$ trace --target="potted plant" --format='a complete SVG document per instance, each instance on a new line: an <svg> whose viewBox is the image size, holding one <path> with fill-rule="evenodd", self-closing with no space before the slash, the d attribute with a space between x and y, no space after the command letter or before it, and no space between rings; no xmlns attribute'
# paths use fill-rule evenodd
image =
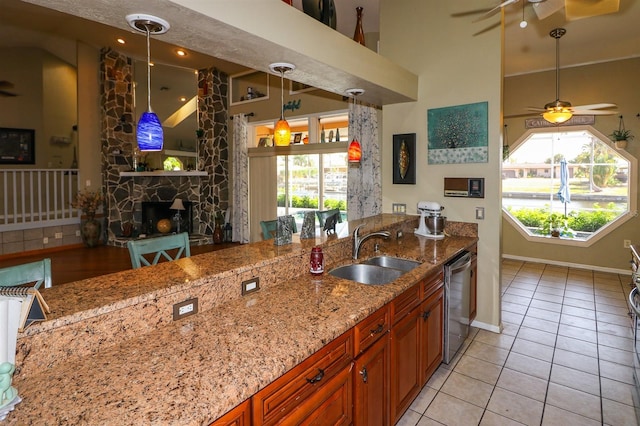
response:
<svg viewBox="0 0 640 426"><path fill-rule="evenodd" d="M609 136L615 144L617 149L623 149L627 147L627 142L634 138L630 130L626 130L624 124L623 120L623 116L620 116L620 121L619 128L613 131Z"/></svg>
<svg viewBox="0 0 640 426"><path fill-rule="evenodd" d="M542 225L542 229L541 230L543 235L549 235L553 237L558 237L562 236L569 237L573 237L573 233L568 225L568 219L563 214L557 213L551 213L545 220Z"/></svg>

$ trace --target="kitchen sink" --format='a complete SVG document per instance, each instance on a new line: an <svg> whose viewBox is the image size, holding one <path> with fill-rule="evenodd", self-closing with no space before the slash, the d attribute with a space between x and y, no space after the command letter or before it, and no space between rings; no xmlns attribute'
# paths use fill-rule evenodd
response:
<svg viewBox="0 0 640 426"><path fill-rule="evenodd" d="M331 275L365 284L377 285L386 284L393 281L406 272L399 269L367 264L350 264L333 269L328 273Z"/></svg>
<svg viewBox="0 0 640 426"><path fill-rule="evenodd" d="M415 268L420 265L420 262L406 259L389 256L378 256L367 259L364 263L370 265L375 265L384 267L397 269L402 271L407 272Z"/></svg>

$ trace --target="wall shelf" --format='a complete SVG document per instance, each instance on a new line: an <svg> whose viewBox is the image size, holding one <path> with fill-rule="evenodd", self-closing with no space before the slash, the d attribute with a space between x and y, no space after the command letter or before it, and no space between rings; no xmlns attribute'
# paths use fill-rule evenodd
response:
<svg viewBox="0 0 640 426"><path fill-rule="evenodd" d="M165 156L175 156L188 157L197 158L198 156L197 152L193 151L189 151L175 150L166 149L163 151Z"/></svg>
<svg viewBox="0 0 640 426"><path fill-rule="evenodd" d="M173 177L176 176L208 176L207 172L201 171L158 171L142 172L126 171L122 171L118 174L122 177L139 177L146 176L144 177L163 176Z"/></svg>

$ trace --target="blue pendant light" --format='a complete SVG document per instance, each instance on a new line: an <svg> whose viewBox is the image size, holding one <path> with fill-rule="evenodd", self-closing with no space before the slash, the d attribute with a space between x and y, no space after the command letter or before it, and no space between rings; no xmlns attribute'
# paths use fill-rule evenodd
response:
<svg viewBox="0 0 640 426"><path fill-rule="evenodd" d="M161 151L163 148L163 131L161 123L158 117L151 109L150 66L150 34L164 34L170 27L168 22L160 18L151 15L137 14L127 15L126 19L131 27L138 31L146 33L147 49L147 111L142 114L138 122L137 129L137 140L139 151Z"/></svg>

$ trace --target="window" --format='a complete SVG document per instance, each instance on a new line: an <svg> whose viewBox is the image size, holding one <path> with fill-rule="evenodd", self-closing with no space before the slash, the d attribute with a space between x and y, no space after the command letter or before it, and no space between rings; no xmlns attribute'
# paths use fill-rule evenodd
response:
<svg viewBox="0 0 640 426"><path fill-rule="evenodd" d="M337 208L340 210L344 220L346 220L347 180L348 162L347 153L342 152L338 153L290 155L281 155L277 156L278 193L277 198L278 216L289 214L294 215L297 223L301 226L306 211L325 210Z"/></svg>
<svg viewBox="0 0 640 426"><path fill-rule="evenodd" d="M558 130L549 128L530 130L514 144L509 156L502 164L502 199L504 216L529 240L539 240L544 237L548 242L588 246L629 219L628 213L635 210L636 160L625 152L614 149L606 137L589 126ZM563 160L566 162L565 174L569 193L561 193ZM563 195L568 196L569 202L563 202Z"/></svg>

